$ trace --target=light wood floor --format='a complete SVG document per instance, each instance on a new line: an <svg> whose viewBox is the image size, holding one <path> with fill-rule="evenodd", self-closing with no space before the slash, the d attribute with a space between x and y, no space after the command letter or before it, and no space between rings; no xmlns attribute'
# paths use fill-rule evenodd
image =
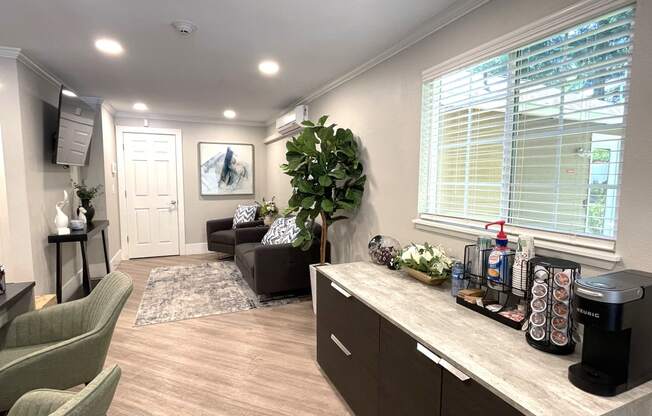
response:
<svg viewBox="0 0 652 416"><path fill-rule="evenodd" d="M345 405L322 374L315 361L315 320L309 302L140 327L133 327L137 311L150 270L155 267L188 263L198 263L216 259L215 255L190 256L132 260L122 262L118 269L130 275L134 279L135 288L118 322L107 360L107 365L119 364L124 372L108 416L130 415L349 415Z"/></svg>

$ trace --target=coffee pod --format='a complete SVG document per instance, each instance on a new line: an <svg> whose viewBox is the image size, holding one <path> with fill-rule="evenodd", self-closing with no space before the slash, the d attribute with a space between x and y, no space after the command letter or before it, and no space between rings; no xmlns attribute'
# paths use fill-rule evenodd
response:
<svg viewBox="0 0 652 416"><path fill-rule="evenodd" d="M564 346L569 343L568 342L568 337L564 332L556 330L553 330L551 336L551 341L556 345L560 346Z"/></svg>
<svg viewBox="0 0 652 416"><path fill-rule="evenodd" d="M546 317L544 313L538 312L537 313L533 313L530 317L530 321L533 325L538 326L540 326L544 325L546 321Z"/></svg>
<svg viewBox="0 0 652 416"><path fill-rule="evenodd" d="M534 312L541 312L545 310L547 306L547 305L544 299L540 298L534 298L531 303L531 307Z"/></svg>
<svg viewBox="0 0 652 416"><path fill-rule="evenodd" d="M569 292L567 288L562 287L558 287L553 290L553 296L557 301L564 302L568 300L569 298Z"/></svg>
<svg viewBox="0 0 652 416"><path fill-rule="evenodd" d="M532 327L531 327L529 332L531 337L535 340L538 341L542 340L545 336L545 331L543 327L539 326L534 326Z"/></svg>
<svg viewBox="0 0 652 416"><path fill-rule="evenodd" d="M534 274L535 279L539 280L540 281L546 281L549 277L549 273L546 269L538 267L535 271Z"/></svg>
<svg viewBox="0 0 652 416"><path fill-rule="evenodd" d="M536 297L540 297L538 298L545 297L547 294L548 288L546 284L539 283L535 283L535 284L532 288L532 294Z"/></svg>
<svg viewBox="0 0 652 416"><path fill-rule="evenodd" d="M568 316L569 308L567 304L562 302L557 302L553 304L553 311L556 315L560 317L564 317Z"/></svg>
<svg viewBox="0 0 652 416"><path fill-rule="evenodd" d="M557 316L551 319L552 327L556 330L560 331L564 331L567 329L568 323L568 319L564 317Z"/></svg>
<svg viewBox="0 0 652 416"><path fill-rule="evenodd" d="M571 279L567 272L563 271L562 272L556 273L555 274L555 279L554 277L555 283L558 287L559 286L567 288L570 284Z"/></svg>

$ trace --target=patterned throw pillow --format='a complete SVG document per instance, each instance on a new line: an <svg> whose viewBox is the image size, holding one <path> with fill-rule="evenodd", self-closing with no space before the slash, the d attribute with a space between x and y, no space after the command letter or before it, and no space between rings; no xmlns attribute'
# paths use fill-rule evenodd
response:
<svg viewBox="0 0 652 416"><path fill-rule="evenodd" d="M261 242L264 245L270 245L285 244L293 242L296 238L300 231L295 222L296 217L282 217L275 220L268 231L264 236Z"/></svg>
<svg viewBox="0 0 652 416"><path fill-rule="evenodd" d="M234 214L233 221L233 229L236 229L237 224L254 221L256 215L257 209L257 205L239 205Z"/></svg>

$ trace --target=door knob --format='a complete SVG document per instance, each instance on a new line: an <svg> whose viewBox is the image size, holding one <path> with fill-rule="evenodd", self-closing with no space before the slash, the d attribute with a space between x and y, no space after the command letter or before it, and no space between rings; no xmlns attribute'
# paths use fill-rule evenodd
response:
<svg viewBox="0 0 652 416"><path fill-rule="evenodd" d="M177 203L177 201L175 200L173 200L169 203L172 205L176 205Z"/></svg>

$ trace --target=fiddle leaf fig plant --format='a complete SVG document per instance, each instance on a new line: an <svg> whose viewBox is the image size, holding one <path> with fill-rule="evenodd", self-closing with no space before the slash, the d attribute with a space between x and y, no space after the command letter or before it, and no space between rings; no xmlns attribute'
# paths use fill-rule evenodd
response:
<svg viewBox="0 0 652 416"><path fill-rule="evenodd" d="M359 159L358 146L351 129L336 128L336 124L326 125L328 116L322 116L316 124L308 120L303 122L304 129L299 135L287 142L286 163L281 166L284 172L291 177L292 192L287 212L296 214L296 223L301 231L292 244L305 250L310 248L313 242L312 227L317 217L321 218L322 228L320 242L320 263L324 264L326 260L326 246L329 228L334 222L348 218L344 213L353 211L360 206L367 176L363 174L363 166Z"/></svg>

